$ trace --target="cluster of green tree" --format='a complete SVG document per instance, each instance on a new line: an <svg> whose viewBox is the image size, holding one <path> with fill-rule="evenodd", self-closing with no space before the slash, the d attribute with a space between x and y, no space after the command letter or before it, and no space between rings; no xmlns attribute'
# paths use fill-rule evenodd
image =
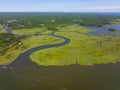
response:
<svg viewBox="0 0 120 90"><path fill-rule="evenodd" d="M35 13L30 12L32 13L28 12L30 13L0 13L0 24L4 24L8 25L8 27L14 30L15 29L27 28L42 27L44 26L51 30L57 30L57 27L62 26L73 24L79 24L89 26L101 26L111 24L111 21L118 19L120 19L120 17L118 14L117 16L115 15L104 14L90 13L37 13L33 12Z"/></svg>
<svg viewBox="0 0 120 90"><path fill-rule="evenodd" d="M26 36L22 36L16 37L12 34L8 34L2 33L4 34L0 34L0 52L5 50L14 45L19 43L21 39L25 37Z"/></svg>
<svg viewBox="0 0 120 90"><path fill-rule="evenodd" d="M116 29L112 28L108 29L110 32L116 32Z"/></svg>

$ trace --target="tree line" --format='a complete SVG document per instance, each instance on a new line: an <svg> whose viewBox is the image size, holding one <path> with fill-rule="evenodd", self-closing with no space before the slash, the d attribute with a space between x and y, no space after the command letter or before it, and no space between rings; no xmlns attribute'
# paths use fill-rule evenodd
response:
<svg viewBox="0 0 120 90"><path fill-rule="evenodd" d="M13 30L18 29L27 28L42 27L46 27L50 30L57 30L57 27L73 24L79 24L87 26L102 26L111 24L112 21L120 18L120 16L110 15L99 14L93 13L36 13L38 12L34 13L30 12L32 13L0 13L0 24L4 24L8 26L9 28Z"/></svg>

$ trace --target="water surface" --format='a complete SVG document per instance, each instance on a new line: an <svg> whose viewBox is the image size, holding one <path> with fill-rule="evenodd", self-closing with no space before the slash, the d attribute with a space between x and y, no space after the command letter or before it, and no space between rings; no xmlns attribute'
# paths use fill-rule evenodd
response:
<svg viewBox="0 0 120 90"><path fill-rule="evenodd" d="M21 66L23 67L9 67L5 69L1 68L0 71L0 90L119 90L120 88L120 72L119 67L120 69L120 64L116 64L100 65L95 65L91 67L86 67L78 65L73 65L61 67L50 67L36 66L36 64L33 64L33 66L29 67L29 64L25 65Z"/></svg>
<svg viewBox="0 0 120 90"><path fill-rule="evenodd" d="M83 26L91 30L96 30L92 32L90 32L90 34L95 35L114 35L112 36L120 35L120 25L112 25L110 26L111 25L107 26L100 27L92 26ZM116 32L112 32L108 30L111 28L116 30Z"/></svg>

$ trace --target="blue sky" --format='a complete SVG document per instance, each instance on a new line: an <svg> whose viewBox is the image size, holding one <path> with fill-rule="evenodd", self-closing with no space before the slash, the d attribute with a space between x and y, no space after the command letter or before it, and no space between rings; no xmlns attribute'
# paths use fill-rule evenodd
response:
<svg viewBox="0 0 120 90"><path fill-rule="evenodd" d="M28 11L29 12L45 12L49 11L50 13L50 11L55 12L120 12L120 0L1 0L0 3L0 12L24 12Z"/></svg>

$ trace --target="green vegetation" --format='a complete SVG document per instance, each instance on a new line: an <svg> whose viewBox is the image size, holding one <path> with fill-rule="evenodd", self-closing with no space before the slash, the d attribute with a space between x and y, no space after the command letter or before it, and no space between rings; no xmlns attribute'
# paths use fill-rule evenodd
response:
<svg viewBox="0 0 120 90"><path fill-rule="evenodd" d="M27 39L25 39L21 40L21 42L17 44L3 52L2 51L2 55L0 55L0 64L8 64L15 60L16 56L17 57L22 53L32 48L43 45L57 43L64 41L63 40L58 38L46 35L41 35L43 36L32 36Z"/></svg>
<svg viewBox="0 0 120 90"><path fill-rule="evenodd" d="M35 34L42 33L48 31L47 28L43 27L42 28L38 28L26 29L17 30L13 30L13 33L20 35L24 35Z"/></svg>
<svg viewBox="0 0 120 90"><path fill-rule="evenodd" d="M3 53L1 51L3 51L10 47L11 47L16 44L19 43L21 38L24 38L24 36L19 37L15 37L11 34L7 34L3 33L4 34L0 34L0 44L1 42L0 46L0 53Z"/></svg>
<svg viewBox="0 0 120 90"><path fill-rule="evenodd" d="M116 25L120 24L120 19L118 18L119 19L114 19L110 22L112 25Z"/></svg>
<svg viewBox="0 0 120 90"><path fill-rule="evenodd" d="M112 32L116 32L116 29L112 28L110 28L109 31Z"/></svg>
<svg viewBox="0 0 120 90"><path fill-rule="evenodd" d="M0 34L6 33L4 32L6 31L2 30L2 25L0 25Z"/></svg>
<svg viewBox="0 0 120 90"><path fill-rule="evenodd" d="M103 42L109 38L111 37L109 36L91 36L87 35L88 30L84 28L80 27L72 26L66 26L68 27L60 28L59 32L56 32L56 35L64 36L69 38L71 39L71 43L67 45L61 47L45 49L45 50L38 51L34 53L30 56L32 60L33 61L40 65L50 66L49 65L61 66L73 64L87 65L100 64L114 63L120 60L120 54L119 56L120 50L120 43L118 42L120 39L120 37L114 38L112 41L108 42ZM72 31L78 31L76 32L70 32ZM62 32L65 31L67 32Z"/></svg>

